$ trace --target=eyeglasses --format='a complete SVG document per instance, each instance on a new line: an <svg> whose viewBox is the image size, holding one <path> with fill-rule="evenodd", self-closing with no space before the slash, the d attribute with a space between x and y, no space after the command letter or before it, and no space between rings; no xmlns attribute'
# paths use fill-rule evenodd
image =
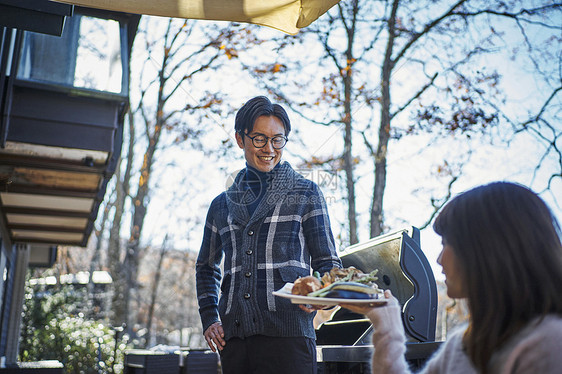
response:
<svg viewBox="0 0 562 374"><path fill-rule="evenodd" d="M277 135L272 137L268 137L264 135L257 135L252 137L245 133L242 134L246 136L251 139L253 144L255 148L262 148L266 146L268 140L271 140L271 144L274 149L282 149L286 144L288 140L287 136Z"/></svg>

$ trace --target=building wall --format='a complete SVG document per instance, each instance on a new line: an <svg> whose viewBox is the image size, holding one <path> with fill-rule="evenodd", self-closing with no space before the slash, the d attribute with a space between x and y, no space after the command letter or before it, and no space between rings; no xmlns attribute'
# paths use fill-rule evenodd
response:
<svg viewBox="0 0 562 374"><path fill-rule="evenodd" d="M2 245L0 267L2 278L1 282L2 296L0 300L0 363L5 362L7 344L10 321L11 307L13 298L14 274L15 270L13 265L16 259L16 251L7 249L3 239L2 241Z"/></svg>
<svg viewBox="0 0 562 374"><path fill-rule="evenodd" d="M5 362L10 310L12 297L14 264L15 262L15 251L8 238L9 238L7 231L4 213L0 208L0 364ZM9 69L9 66L14 47L11 42L13 30L4 27L0 27L0 67L0 106L4 105L4 85L6 82L6 74Z"/></svg>

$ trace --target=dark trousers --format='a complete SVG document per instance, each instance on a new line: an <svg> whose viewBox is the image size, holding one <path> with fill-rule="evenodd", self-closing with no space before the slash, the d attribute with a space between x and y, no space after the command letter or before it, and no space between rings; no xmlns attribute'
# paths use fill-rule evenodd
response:
<svg viewBox="0 0 562 374"><path fill-rule="evenodd" d="M316 343L314 339L302 337L272 337L259 335L244 338L232 338L226 342L224 349L220 353L222 370L223 374L317 374L316 351Z"/></svg>

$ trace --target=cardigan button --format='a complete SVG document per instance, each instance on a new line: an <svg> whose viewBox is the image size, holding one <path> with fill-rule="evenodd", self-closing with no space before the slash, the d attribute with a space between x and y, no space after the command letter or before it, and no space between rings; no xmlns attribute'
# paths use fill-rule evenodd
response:
<svg viewBox="0 0 562 374"><path fill-rule="evenodd" d="M239 327L240 325L240 321L239 320L235 320L235 326Z"/></svg>
<svg viewBox="0 0 562 374"><path fill-rule="evenodd" d="M252 272L247 272L246 271L245 276L249 278L250 277L252 276Z"/></svg>
<svg viewBox="0 0 562 374"><path fill-rule="evenodd" d="M254 232L250 230L248 233L249 236L253 236L254 234Z"/></svg>
<svg viewBox="0 0 562 374"><path fill-rule="evenodd" d="M253 250L249 249L246 251L247 256L248 255L252 255L253 254Z"/></svg>
<svg viewBox="0 0 562 374"><path fill-rule="evenodd" d="M245 299L250 299L251 296L250 293L245 293L244 296Z"/></svg>

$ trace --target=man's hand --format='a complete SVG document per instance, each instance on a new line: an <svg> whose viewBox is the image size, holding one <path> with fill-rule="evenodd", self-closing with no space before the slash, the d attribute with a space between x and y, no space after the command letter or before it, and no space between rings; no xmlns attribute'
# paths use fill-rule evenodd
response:
<svg viewBox="0 0 562 374"><path fill-rule="evenodd" d="M205 340L213 352L217 352L217 348L220 352L222 350L226 343L224 339L224 333L221 322L216 322L210 326L204 333Z"/></svg>
<svg viewBox="0 0 562 374"><path fill-rule="evenodd" d="M334 306L317 305L303 304L299 304L299 308L308 313L311 313L315 311L329 309L333 308Z"/></svg>

